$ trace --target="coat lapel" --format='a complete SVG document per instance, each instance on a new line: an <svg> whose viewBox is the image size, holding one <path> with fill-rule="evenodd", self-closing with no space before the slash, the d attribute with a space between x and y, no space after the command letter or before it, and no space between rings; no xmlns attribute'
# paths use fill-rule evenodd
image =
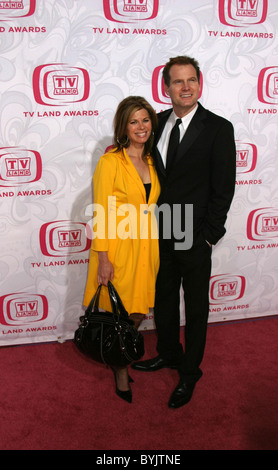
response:
<svg viewBox="0 0 278 470"><path fill-rule="evenodd" d="M151 179L151 189L149 197L148 205L153 204L151 203L156 202L158 195L160 191L159 185L159 181L156 172L155 167L153 163L150 163L149 166L150 173Z"/></svg>
<svg viewBox="0 0 278 470"><path fill-rule="evenodd" d="M121 156L123 164L130 177L134 183L139 188L141 194L144 202L146 199L146 191L143 183L135 167L124 149L124 155ZM149 168L151 180L151 189L148 204L152 203L153 197L157 194L158 188L157 189L158 179L156 178L155 169L153 163L149 163Z"/></svg>
<svg viewBox="0 0 278 470"><path fill-rule="evenodd" d="M135 167L126 152L124 148L123 150L123 154L121 155L122 163L129 176L140 191L142 195L142 197L145 197L145 189L142 181Z"/></svg>

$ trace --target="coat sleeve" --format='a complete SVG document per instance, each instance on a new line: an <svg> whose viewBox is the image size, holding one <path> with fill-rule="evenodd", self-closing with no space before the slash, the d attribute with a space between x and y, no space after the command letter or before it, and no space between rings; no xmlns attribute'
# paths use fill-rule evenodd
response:
<svg viewBox="0 0 278 470"><path fill-rule="evenodd" d="M113 199L113 191L117 168L117 164L116 159L113 155L105 154L100 159L96 167L93 177L94 208L93 229L91 249L98 251L108 251L108 221L109 213Z"/></svg>
<svg viewBox="0 0 278 470"><path fill-rule="evenodd" d="M210 192L208 210L203 229L203 236L211 244L215 245L226 232L225 225L227 214L233 198L235 189L236 167L236 151L233 126L228 120L224 120L216 135L212 149L211 160L210 185Z"/></svg>

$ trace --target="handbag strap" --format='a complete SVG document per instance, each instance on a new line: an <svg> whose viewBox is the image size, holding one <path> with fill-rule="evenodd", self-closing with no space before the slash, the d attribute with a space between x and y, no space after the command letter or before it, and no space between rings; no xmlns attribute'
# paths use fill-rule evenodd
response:
<svg viewBox="0 0 278 470"><path fill-rule="evenodd" d="M112 309L112 313L118 317L120 316L123 320L128 318L128 314L124 306L118 293L115 288L111 282L112 281L108 281L108 291ZM100 292L102 287L102 283L98 287L96 292L87 308L85 312L85 316L88 316L91 312L96 311L94 312L99 312L99 302Z"/></svg>
<svg viewBox="0 0 278 470"><path fill-rule="evenodd" d="M108 281L108 288L112 309L113 309L113 313L118 314L120 315L122 319L126 319L128 318L128 314L117 291L111 282L112 281Z"/></svg>
<svg viewBox="0 0 278 470"><path fill-rule="evenodd" d="M85 315L87 315L93 311L94 310L98 311L99 303L99 301L100 293L102 285L100 284L97 289L97 290L89 304L85 312Z"/></svg>

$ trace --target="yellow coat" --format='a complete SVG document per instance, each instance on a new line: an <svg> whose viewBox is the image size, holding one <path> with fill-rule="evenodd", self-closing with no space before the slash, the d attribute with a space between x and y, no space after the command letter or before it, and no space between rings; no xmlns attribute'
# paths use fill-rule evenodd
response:
<svg viewBox="0 0 278 470"><path fill-rule="evenodd" d="M84 305L88 305L97 289L98 251L108 251L108 257L114 268L114 277L113 284L118 292L128 313L138 313L147 314L154 305L155 289L155 283L159 265L159 254L157 226L154 214L154 208L160 193L160 184L153 163L149 157L149 165L151 180L151 189L148 204L146 202L146 194L144 185L132 162L125 151L115 152L111 151L103 155L98 162L93 178L94 188L94 201L95 217L93 221L93 235L91 247L88 274L84 298ZM101 289L100 307L111 312L111 306L107 292L107 287Z"/></svg>

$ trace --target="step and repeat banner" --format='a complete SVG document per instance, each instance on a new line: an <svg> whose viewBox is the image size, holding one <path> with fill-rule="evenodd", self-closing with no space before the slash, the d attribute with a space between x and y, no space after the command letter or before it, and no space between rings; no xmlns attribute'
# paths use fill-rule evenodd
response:
<svg viewBox="0 0 278 470"><path fill-rule="evenodd" d="M0 1L0 208L0 345L70 340L83 312L82 302L87 274L91 237L92 201L92 176L98 159L112 143L112 123L117 104L128 95L143 95L158 112L170 107L169 98L165 95L162 82L162 68L170 57L186 54L194 57L199 61L202 72L202 90L200 101L205 107L231 121L234 125L237 149L237 171L236 192L226 225L227 235L213 248L213 266L210 289L210 322L244 319L278 314L278 134L278 0L29 0L13 1ZM151 312L143 324L142 329L154 329L153 316Z"/></svg>

